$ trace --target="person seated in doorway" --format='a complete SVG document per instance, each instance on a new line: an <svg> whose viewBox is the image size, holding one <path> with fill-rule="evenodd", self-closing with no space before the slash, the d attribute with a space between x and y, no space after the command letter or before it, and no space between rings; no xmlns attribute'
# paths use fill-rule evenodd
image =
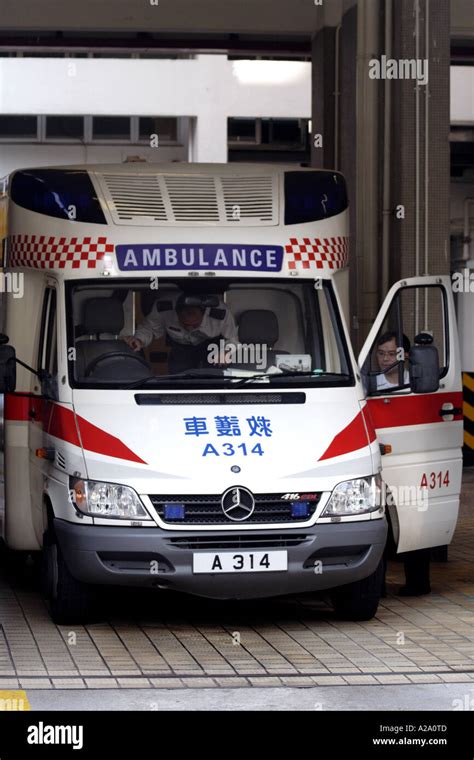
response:
<svg viewBox="0 0 474 760"><path fill-rule="evenodd" d="M403 334L403 344L401 353L398 346L398 336L396 332L386 332L378 339L376 349L376 358L381 373L376 376L377 384L376 391L390 390L400 386L399 362L407 359L410 348L410 340ZM419 596L431 593L430 576L430 549L422 549L404 553L401 557L404 563L405 583L397 593L401 596ZM403 385L409 385L409 371L404 367L403 374Z"/></svg>
<svg viewBox="0 0 474 760"><path fill-rule="evenodd" d="M140 351L154 340L166 334L167 343L171 347L168 366L170 374L175 374L189 370L208 366L208 349L211 343L217 343L221 338L228 342L238 343L237 325L231 312L222 301L217 307L207 307L200 304L188 303L186 294L180 294L173 309L159 311L156 301L150 313L138 326L133 336L128 336L125 340L133 350Z"/></svg>
<svg viewBox="0 0 474 760"><path fill-rule="evenodd" d="M403 361L404 365L410 351L410 342L407 336L403 335L403 347L398 347L398 337L396 332L386 332L380 336L377 342L375 354L378 366L381 371L376 377L376 390L379 391L392 389L400 386L399 362ZM409 385L409 375L408 370L404 366L403 375L403 385Z"/></svg>

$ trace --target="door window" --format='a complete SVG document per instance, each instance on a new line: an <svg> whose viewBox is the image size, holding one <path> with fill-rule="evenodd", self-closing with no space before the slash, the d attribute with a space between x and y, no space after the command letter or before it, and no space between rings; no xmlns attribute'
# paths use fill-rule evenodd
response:
<svg viewBox="0 0 474 760"><path fill-rule="evenodd" d="M408 360L411 347L418 343L429 342L438 349L441 378L448 372L449 352L447 321L447 308L445 290L441 287L435 285L422 287L407 287L399 290L392 301L386 317L377 335L363 368L363 374L368 394L373 395L390 393L404 390L409 393L410 386L408 366Z"/></svg>

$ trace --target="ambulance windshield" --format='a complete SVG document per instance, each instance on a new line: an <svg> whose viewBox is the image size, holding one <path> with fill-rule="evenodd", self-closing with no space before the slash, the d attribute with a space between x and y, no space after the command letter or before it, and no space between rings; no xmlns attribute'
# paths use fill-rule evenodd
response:
<svg viewBox="0 0 474 760"><path fill-rule="evenodd" d="M68 287L68 340L71 383L74 387L121 388L187 387L191 384L201 387L223 387L236 384L309 385L348 385L354 382L344 337L331 284L324 280L279 280L247 277L238 280L173 278L119 281L110 284L93 280L70 283Z"/></svg>

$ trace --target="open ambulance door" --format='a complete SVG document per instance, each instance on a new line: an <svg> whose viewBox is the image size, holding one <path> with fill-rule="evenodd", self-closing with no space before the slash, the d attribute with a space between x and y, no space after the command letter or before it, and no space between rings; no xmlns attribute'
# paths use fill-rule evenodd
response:
<svg viewBox="0 0 474 760"><path fill-rule="evenodd" d="M461 366L451 281L448 275L410 278L397 282L390 290L360 353L359 362L368 398L367 406L381 447L383 472L382 476L387 489L387 505L392 521L398 552L445 545L451 541L457 521L461 488L463 431ZM409 363L410 352L431 361L435 353L419 346L433 346L438 350L439 388L431 392L415 392L410 384ZM437 372L435 364L435 385Z"/></svg>

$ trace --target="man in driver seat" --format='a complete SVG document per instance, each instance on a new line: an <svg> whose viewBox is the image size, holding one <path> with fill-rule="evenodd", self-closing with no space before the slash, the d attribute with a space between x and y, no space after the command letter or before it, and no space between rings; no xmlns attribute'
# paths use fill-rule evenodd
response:
<svg viewBox="0 0 474 760"><path fill-rule="evenodd" d="M410 350L410 341L405 334L402 339L403 345L400 351L398 344L398 337L396 332L387 332L378 338L376 350L376 359L380 372L376 376L376 391L391 390L400 386L399 367L400 360L405 362ZM403 374L403 385L409 385L409 374L404 365Z"/></svg>
<svg viewBox="0 0 474 760"><path fill-rule="evenodd" d="M156 301L149 315L139 324L134 335L124 339L135 352L147 346L154 340L164 335L171 348L168 367L171 374L208 366L208 347L222 338L228 342L238 342L237 328L233 315L223 302L214 307L206 306L197 299L181 294L178 298L174 309L160 310Z"/></svg>

